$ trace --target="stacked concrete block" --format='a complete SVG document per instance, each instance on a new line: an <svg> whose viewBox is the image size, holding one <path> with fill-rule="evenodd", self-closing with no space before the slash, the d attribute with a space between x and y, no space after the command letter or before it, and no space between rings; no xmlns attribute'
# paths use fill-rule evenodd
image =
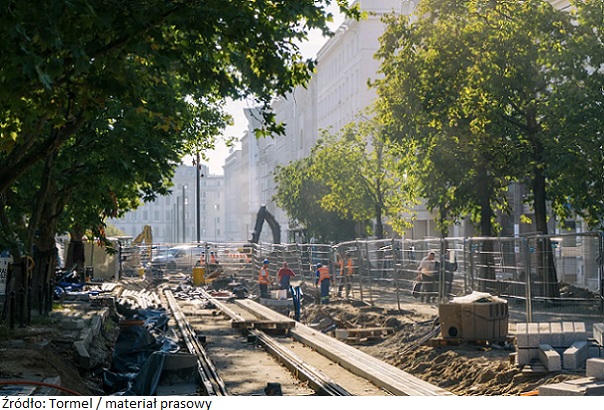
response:
<svg viewBox="0 0 604 410"><path fill-rule="evenodd" d="M586 327L584 322L562 322L563 332L563 346L567 347L571 345L576 341L587 340L587 334Z"/></svg>
<svg viewBox="0 0 604 410"><path fill-rule="evenodd" d="M604 346L604 323L595 323L593 326L593 337L596 342L600 347Z"/></svg>
<svg viewBox="0 0 604 410"><path fill-rule="evenodd" d="M580 379L564 381L564 382L541 386L539 388L539 396L600 396L604 395L604 358L588 358L586 361L586 377Z"/></svg>
<svg viewBox="0 0 604 410"><path fill-rule="evenodd" d="M572 345L576 342L586 342L588 334L584 322L539 322L537 323L518 323L516 326L516 342L517 364L521 366L529 364L533 360L537 359L547 362L542 363L550 370L558 367L558 360L562 363L561 354ZM571 352L569 352L569 361L574 360L570 356ZM583 349L577 354L584 354ZM578 366L576 360L574 366Z"/></svg>
<svg viewBox="0 0 604 410"><path fill-rule="evenodd" d="M601 352L604 330L604 324L594 324L593 329L593 342L581 341L576 341L568 348L564 352L563 360L565 369L572 370L580 368L585 364L586 377L581 379L571 380L539 387L539 396L600 396L604 395L604 358L599 357L591 357L590 349L595 347Z"/></svg>
<svg viewBox="0 0 604 410"><path fill-rule="evenodd" d="M563 356L564 368L567 370L576 370L584 367L585 363L588 358L588 345L587 341L576 341L568 348L564 351Z"/></svg>
<svg viewBox="0 0 604 410"><path fill-rule="evenodd" d="M539 360L544 364L548 371L561 371L562 367L560 354L551 346L547 344L541 344L539 347Z"/></svg>
<svg viewBox="0 0 604 410"><path fill-rule="evenodd" d="M586 361L586 377L592 377L596 379L604 379L604 358L591 358Z"/></svg>
<svg viewBox="0 0 604 410"><path fill-rule="evenodd" d="M604 357L604 323L595 323L593 326L593 341L589 344L588 349L588 358L597 358Z"/></svg>
<svg viewBox="0 0 604 410"><path fill-rule="evenodd" d="M581 379L571 380L553 384L540 386L538 389L539 396L600 396L604 395L604 381L600 380L596 380L593 378L583 378Z"/></svg>

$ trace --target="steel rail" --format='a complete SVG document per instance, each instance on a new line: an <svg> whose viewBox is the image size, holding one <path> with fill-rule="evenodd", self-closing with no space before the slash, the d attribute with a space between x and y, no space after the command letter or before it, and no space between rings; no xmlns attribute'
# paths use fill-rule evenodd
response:
<svg viewBox="0 0 604 410"><path fill-rule="evenodd" d="M171 311L180 331L190 353L196 355L198 364L198 371L207 395L214 396L229 396L224 382L219 375L217 370L201 344L198 340L195 333L191 327L185 316L182 312L177 301L174 297L171 290L166 287L164 294L168 302Z"/></svg>
<svg viewBox="0 0 604 410"><path fill-rule="evenodd" d="M248 330L248 334L255 336L257 341L261 345L273 356L301 380L308 382L310 387L318 393L322 395L333 396L351 396L353 395L333 380L312 366L306 363L289 349L281 345L275 338L271 337L261 330L256 329L254 330ZM220 301L214 298L208 293L202 290L201 295L209 300L221 311L235 321L241 320L241 316Z"/></svg>

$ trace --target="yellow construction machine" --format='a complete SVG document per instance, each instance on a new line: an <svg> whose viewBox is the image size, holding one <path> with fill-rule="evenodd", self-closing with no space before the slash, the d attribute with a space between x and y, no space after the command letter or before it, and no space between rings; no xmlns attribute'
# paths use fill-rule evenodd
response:
<svg viewBox="0 0 604 410"><path fill-rule="evenodd" d="M132 240L130 249L127 252L127 259L126 257L128 267L133 270L136 269L136 270L140 276L144 271L144 267L152 258L152 247L153 239L151 226L145 225L141 233Z"/></svg>

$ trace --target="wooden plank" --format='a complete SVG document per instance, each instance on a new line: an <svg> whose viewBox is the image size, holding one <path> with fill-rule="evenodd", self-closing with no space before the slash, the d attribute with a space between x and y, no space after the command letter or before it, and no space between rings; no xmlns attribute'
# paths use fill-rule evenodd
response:
<svg viewBox="0 0 604 410"><path fill-rule="evenodd" d="M320 332L296 322L296 326L292 331L292 337L313 348L350 371L369 380L377 386L385 389L395 395L404 396L453 396L454 394L446 390L422 380L359 350Z"/></svg>
<svg viewBox="0 0 604 410"><path fill-rule="evenodd" d="M268 320L263 320L259 319L257 320L245 320L241 321L233 322L232 327L237 328L244 328L267 329L290 329L294 327L296 323L284 322L276 322Z"/></svg>
<svg viewBox="0 0 604 410"><path fill-rule="evenodd" d="M260 318L275 322L285 323L289 323L293 326L295 325L295 321L267 307L253 301L249 299L236 299L235 304L243 308L249 312Z"/></svg>
<svg viewBox="0 0 604 410"><path fill-rule="evenodd" d="M355 348L309 327L293 321L295 325L290 332L294 338L318 351L325 356L352 372L371 381L376 386L381 387L395 395L404 396L454 396L453 393L424 381ZM255 315L277 322L290 322L291 320L285 316L253 301L248 299L236 299L235 303Z"/></svg>

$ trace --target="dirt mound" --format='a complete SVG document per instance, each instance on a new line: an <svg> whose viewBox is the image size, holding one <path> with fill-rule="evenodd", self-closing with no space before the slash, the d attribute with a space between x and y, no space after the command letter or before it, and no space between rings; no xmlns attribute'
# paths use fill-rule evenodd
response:
<svg viewBox="0 0 604 410"><path fill-rule="evenodd" d="M429 311L412 308L403 311L383 309L347 302L337 302L323 307L311 306L303 313L306 324L324 329L330 329L352 327L392 327L395 332L381 340L355 347L367 353L428 382L443 388L457 395L472 396L489 396L518 395L536 390L540 385L560 382L585 377L580 373L523 373L512 361L510 357L516 348L510 343L494 344L475 344L470 342L451 345L441 345L428 343L436 335L440 337L436 310Z"/></svg>

